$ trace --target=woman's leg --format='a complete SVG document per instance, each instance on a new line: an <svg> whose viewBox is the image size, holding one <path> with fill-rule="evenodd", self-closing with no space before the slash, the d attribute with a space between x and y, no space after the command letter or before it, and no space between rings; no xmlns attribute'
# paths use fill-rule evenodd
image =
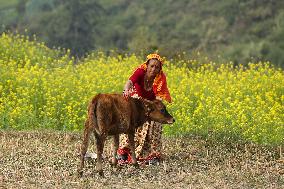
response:
<svg viewBox="0 0 284 189"><path fill-rule="evenodd" d="M135 149L136 157L147 160L154 158L160 158L162 147L162 143L161 139L162 133L162 124L157 122L152 121L150 122L146 122L143 126L138 128L135 134ZM120 144L120 148L118 151L119 156L124 154L122 153L127 153L129 150L129 140L127 136L128 135L123 134L120 138L121 140Z"/></svg>
<svg viewBox="0 0 284 189"><path fill-rule="evenodd" d="M157 158L159 159L161 154L162 146L162 124L157 122L152 121L149 123L147 135L145 139L143 148L141 153L144 159L148 160L150 159Z"/></svg>
<svg viewBox="0 0 284 189"><path fill-rule="evenodd" d="M147 135L148 131L149 123L145 123L142 127L139 127L136 131L134 140L135 142L135 149L136 157L141 157L142 155L142 151L144 144L145 146L145 142ZM118 155L122 157L123 156L127 153L128 153L130 148L129 143L129 139L127 135L126 134L122 134L121 136L120 134L120 146L118 151ZM126 159L125 156L124 159Z"/></svg>

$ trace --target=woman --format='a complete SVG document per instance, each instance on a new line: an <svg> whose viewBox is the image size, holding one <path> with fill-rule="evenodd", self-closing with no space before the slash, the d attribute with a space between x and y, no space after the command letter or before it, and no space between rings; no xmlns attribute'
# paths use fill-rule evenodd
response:
<svg viewBox="0 0 284 189"><path fill-rule="evenodd" d="M138 67L130 77L126 83L124 87L123 94L126 99L130 97L139 98L141 97L150 100L158 99L161 100L165 100L171 103L171 97L169 91L167 87L166 77L162 70L163 62L162 58L157 54L151 54L147 56L147 61ZM161 160L161 152L162 146L161 142L162 128L161 124L153 121L145 123L142 127L137 129L135 136L135 151L138 161L141 163L153 164ZM129 148L128 140L126 135L121 135L120 147L118 150L118 161L120 164L131 163L131 158Z"/></svg>

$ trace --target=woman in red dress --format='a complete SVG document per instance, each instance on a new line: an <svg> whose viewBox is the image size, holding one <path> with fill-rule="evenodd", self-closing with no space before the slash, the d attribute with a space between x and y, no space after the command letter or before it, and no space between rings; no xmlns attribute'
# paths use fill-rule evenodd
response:
<svg viewBox="0 0 284 189"><path fill-rule="evenodd" d="M157 54L151 54L147 56L147 61L138 67L130 77L126 84L125 83L123 94L126 99L130 97L139 98L144 98L150 100L158 99L161 100L165 100L171 103L171 97L169 91L167 87L166 77L162 69L163 63L163 59ZM135 151L138 161L143 163L152 164L157 162L161 160L161 154L162 144L161 140L162 130L162 125L157 122L152 121L150 122L146 122L142 127L138 128L135 134ZM121 135L120 147L118 150L118 162L121 164L129 163L131 160L127 135Z"/></svg>

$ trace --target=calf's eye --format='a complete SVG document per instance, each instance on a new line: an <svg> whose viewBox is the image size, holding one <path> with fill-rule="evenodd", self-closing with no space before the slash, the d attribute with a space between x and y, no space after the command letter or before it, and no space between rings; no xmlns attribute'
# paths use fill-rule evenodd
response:
<svg viewBox="0 0 284 189"><path fill-rule="evenodd" d="M162 109L160 110L163 115L165 113L165 109Z"/></svg>

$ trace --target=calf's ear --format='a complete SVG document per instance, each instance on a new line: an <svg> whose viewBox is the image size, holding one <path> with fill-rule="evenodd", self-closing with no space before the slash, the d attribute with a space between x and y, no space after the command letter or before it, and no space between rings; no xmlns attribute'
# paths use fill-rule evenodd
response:
<svg viewBox="0 0 284 189"><path fill-rule="evenodd" d="M146 99L142 99L142 101L144 105L148 111L153 111L154 109L154 103L151 101Z"/></svg>
<svg viewBox="0 0 284 189"><path fill-rule="evenodd" d="M153 102L149 100L145 99L142 99L143 103L146 104L153 104Z"/></svg>
<svg viewBox="0 0 284 189"><path fill-rule="evenodd" d="M162 101L158 100L156 100L152 102L155 103L156 107L160 108L164 108L165 106Z"/></svg>

